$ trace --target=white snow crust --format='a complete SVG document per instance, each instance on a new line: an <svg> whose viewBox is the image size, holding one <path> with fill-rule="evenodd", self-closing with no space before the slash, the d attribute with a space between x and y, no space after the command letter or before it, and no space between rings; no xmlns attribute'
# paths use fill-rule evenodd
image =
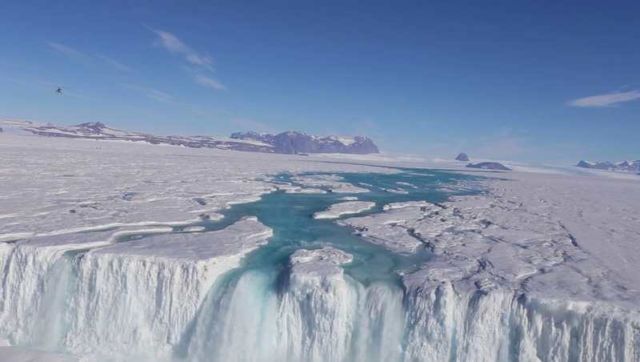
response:
<svg viewBox="0 0 640 362"><path fill-rule="evenodd" d="M327 210L315 213L313 218L320 219L335 219L340 217L344 215L352 214L356 214L365 211L369 210L375 206L375 202L359 201L347 201L331 205Z"/></svg>
<svg viewBox="0 0 640 362"><path fill-rule="evenodd" d="M338 193L360 193L367 192L370 190L344 182L342 177L337 175L329 175L317 174L315 175L299 175L292 178L293 181L308 188L316 188Z"/></svg>

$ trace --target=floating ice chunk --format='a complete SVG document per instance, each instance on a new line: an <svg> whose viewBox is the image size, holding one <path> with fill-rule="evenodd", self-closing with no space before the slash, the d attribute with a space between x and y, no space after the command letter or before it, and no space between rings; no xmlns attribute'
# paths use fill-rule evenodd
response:
<svg viewBox="0 0 640 362"><path fill-rule="evenodd" d="M399 194L409 194L409 192L405 190L401 189L391 188L384 188L383 190L390 193Z"/></svg>
<svg viewBox="0 0 640 362"><path fill-rule="evenodd" d="M194 233L195 232L202 232L206 231L206 228L203 226L188 226L183 229L184 232Z"/></svg>
<svg viewBox="0 0 640 362"><path fill-rule="evenodd" d="M395 183L398 185L407 187L411 188L416 189L419 188L413 184L407 182L399 181Z"/></svg>
<svg viewBox="0 0 640 362"><path fill-rule="evenodd" d="M402 202L392 203L385 205L384 204L383 210L388 211L388 210L405 208L409 207L414 208L425 208L436 207L436 205L429 203L425 201L411 201L407 202Z"/></svg>
<svg viewBox="0 0 640 362"><path fill-rule="evenodd" d="M309 175L299 175L292 178L293 181L306 187L318 188L328 190L337 193L362 193L369 192L369 189L358 187L352 184L345 182L341 176L324 174L311 174Z"/></svg>
<svg viewBox="0 0 640 362"><path fill-rule="evenodd" d="M291 255L290 260L290 264L292 268L292 273L317 274L331 274L339 272L341 269L339 266L352 262L353 258L351 255L332 247L322 247L324 248L311 250L303 249L298 250Z"/></svg>
<svg viewBox="0 0 640 362"><path fill-rule="evenodd" d="M331 205L327 210L315 213L314 216L315 219L335 219L340 217L344 215L352 214L356 214L365 211L369 210L375 206L375 202L357 201L349 201Z"/></svg>
<svg viewBox="0 0 640 362"><path fill-rule="evenodd" d="M278 184L276 188L285 192L285 193L298 194L322 194L327 193L327 191L317 188L296 186L288 184Z"/></svg>
<svg viewBox="0 0 640 362"><path fill-rule="evenodd" d="M405 228L397 224L393 226L383 225L377 224L384 221L377 218L349 218L339 223L350 226L354 228L356 232L370 242L374 244L382 246L394 252L400 253L411 254L415 253L425 246L421 241L410 235L409 231Z"/></svg>
<svg viewBox="0 0 640 362"><path fill-rule="evenodd" d="M289 193L308 194L324 194L328 192L326 191L321 189L315 188L297 188L293 190L288 190L285 192Z"/></svg>
<svg viewBox="0 0 640 362"><path fill-rule="evenodd" d="M349 226L362 236L367 240L375 244L380 245L392 251L400 253L414 253L426 246L425 242L419 238L419 236L412 227L407 226L407 220L415 220L421 217L424 213L424 209L429 204L422 202L412 202L410 203L400 203L385 205L384 212L360 217L354 217L338 221L342 225Z"/></svg>
<svg viewBox="0 0 640 362"><path fill-rule="evenodd" d="M315 188L303 188L299 190L298 193L305 194L323 194L328 192L326 191L321 189Z"/></svg>

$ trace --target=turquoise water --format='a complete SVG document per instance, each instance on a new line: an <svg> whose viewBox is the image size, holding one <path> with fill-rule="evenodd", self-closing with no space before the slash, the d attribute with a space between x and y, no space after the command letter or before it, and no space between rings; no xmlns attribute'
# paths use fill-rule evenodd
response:
<svg viewBox="0 0 640 362"><path fill-rule="evenodd" d="M351 194L347 193L299 194L279 191L264 195L257 201L233 206L223 212L224 218L219 221L202 221L196 224L211 230L220 230L247 216L255 216L275 233L266 245L249 254L238 268L218 279L209 291L196 316L187 326L174 350L177 359L226 361L239 351L243 351L245 340L252 337L255 345L268 349L276 343L272 337L280 334L278 328L293 328L299 324L310 335L314 333L313 320L321 320L326 311L334 312L340 308L319 309L307 308L309 315L297 315L294 308L280 310L280 298L287 293L286 284L289 273L289 256L300 248L312 249L329 245L353 255L353 262L344 266L349 286L354 288L345 295L357 295L358 302L348 308L358 312L357 320L364 321L371 314L378 320L378 314L368 313L363 309L367 302L376 303L397 327L391 328L399 344L403 333L402 294L398 275L423 264L430 256L428 249L409 255L397 254L376 245L357 235L348 227L341 226L334 220L313 219L313 214L323 210L349 196L376 203L376 207L357 216L380 212L384 205L395 202L417 201L442 202L452 195L468 194L475 191L465 187L464 182L473 180L473 177L429 170L403 169L393 174L369 173L337 173L344 181L368 190L368 192ZM70 250L52 267L45 284L53 286L45 290L45 304L39 313L39 321L31 338L25 346L51 351L65 352L65 339L72 326L72 317L85 305L74 305L74 299L82 283L95 281L80 280L78 272L79 262L87 250ZM360 328L354 327L354 336L366 334L367 343L352 350L364 348L374 353L382 337L375 337L390 327L372 322ZM281 174L274 177L274 183L294 184L292 175ZM121 238L121 242L147 237L146 232ZM277 321L272 319L281 312L287 318ZM176 227L175 232L183 232L182 228ZM298 318L292 324L288 318ZM354 347L359 339L354 337ZM307 307L315 305L313 300ZM292 348L300 344L292 343Z"/></svg>
<svg viewBox="0 0 640 362"><path fill-rule="evenodd" d="M357 346L358 337L353 339L353 351L364 349L369 353L374 353L378 347L385 344L374 336L387 330L397 330L397 345L401 344L404 319L401 308L392 308L402 304L402 286L399 279L402 272L408 272L424 264L431 256L427 248L410 255L397 254L374 244L353 233L351 228L339 225L335 220L314 219L313 214L343 200L346 196L356 196L358 200L376 202L373 209L357 214L345 215L344 218L380 212L384 205L396 202L419 201L442 202L451 196L477 192L465 186L464 182L475 180L473 177L437 171L416 169L403 169L393 174L371 173L331 173L342 177L344 181L370 191L362 193L335 193L311 194L275 192L263 196L259 201L233 206L224 212L224 220L203 223L210 230L223 228L246 216L256 216L260 222L271 228L274 234L267 245L248 255L239 268L218 279L210 291L196 320L186 332L175 353L179 358L224 361L228 357L227 352L239 359L238 354L245 350L241 346L251 344L256 350L248 353L260 355L258 345L266 351L283 340L273 340L271 336L280 336L278 328L285 325L293 329L296 324L310 329L305 333L314 334L314 320L323 318L315 313L332 312L317 306L314 301L304 309L308 315L301 316L289 309L280 310L277 302L288 290L289 256L300 248L313 249L329 245L353 255L353 262L343 266L345 273L355 281L353 292L370 287L383 293L368 301L365 293L359 297L363 306L371 303L378 306L388 320L372 330L355 328L354 335L361 334L366 342ZM275 183L296 184L288 173L275 176ZM276 315L285 315L284 319L275 322ZM358 317L359 321L366 320L365 313ZM384 327L385 323L399 327ZM294 343L291 348L301 347Z"/></svg>
<svg viewBox="0 0 640 362"><path fill-rule="evenodd" d="M273 229L274 235L268 245L251 254L246 258L243 270L261 270L270 274L278 274L282 269L287 267L288 257L296 250L302 248L312 249L330 245L353 255L354 262L344 267L347 273L365 285L375 281L390 281L396 279L398 271L409 271L430 257L427 248L414 255L400 255L373 244L354 234L350 228L338 225L335 220L318 220L313 218L313 213L324 210L334 203L342 202L345 196L355 196L361 201L371 201L377 203L373 209L356 215L359 216L379 212L385 204L396 202L419 201L442 202L452 195L468 194L475 192L460 185L461 182L473 180L474 177L438 171L418 169L403 169L393 174L371 173L333 173L342 177L344 181L369 190L369 192L350 194L346 193L298 194L279 191L265 195L258 201L245 204L235 205L223 213L225 217L222 221L207 223L209 229L218 229L226 226L245 216L256 216L260 222ZM290 174L280 174L275 177L275 182L292 183Z"/></svg>

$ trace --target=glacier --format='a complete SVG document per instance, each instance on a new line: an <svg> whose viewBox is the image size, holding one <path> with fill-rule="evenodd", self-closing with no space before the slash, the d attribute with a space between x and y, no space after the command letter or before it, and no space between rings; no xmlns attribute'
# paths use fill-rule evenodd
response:
<svg viewBox="0 0 640 362"><path fill-rule="evenodd" d="M45 275L26 274L14 288L28 289L34 282L42 282L43 294L33 300L41 306L29 305L25 296L3 298L3 334L9 334L16 345L31 344L55 351L60 347L89 359L229 361L428 361L455 360L500 361L552 361L637 360L640 356L638 349L638 317L615 309L586 303L547 301L504 290L468 290L447 281L430 287L379 283L363 285L344 273L341 264L349 262L351 255L326 247L321 249L296 251L292 256L288 269L274 277L258 272L243 273L237 280L205 298L207 288L215 284L217 270L176 265L124 261L116 256L102 261L97 258L81 262L78 286L68 306L59 299L70 284L59 279L71 271L59 267L61 254L52 250L30 259L50 268L51 281ZM24 263L16 249L11 258L10 265Z"/></svg>
<svg viewBox="0 0 640 362"><path fill-rule="evenodd" d="M53 140L25 146L20 142L1 145L5 161L0 180L10 186L0 192L0 360L87 361L640 361L640 323L638 285L632 274L637 256L632 241L637 239L637 186L633 181L586 178L575 192L575 176L526 174L490 179L491 174L378 165L373 167L292 156L204 152L200 150L103 143L99 153L86 141ZM23 162L25 151L39 147L51 151ZM123 165L123 149L140 151ZM335 210L334 219L316 219L315 214ZM79 165L75 175L66 174L70 163ZM40 178L31 177L36 169L45 170Z"/></svg>
<svg viewBox="0 0 640 362"><path fill-rule="evenodd" d="M90 354L99 359L101 354L113 358L114 353L122 352L130 356L144 356L154 350L154 358L169 354L188 324L192 320L213 283L224 273L238 266L242 257L266 242L272 232L254 218L246 218L222 230L203 234L196 233L153 235L137 240L94 248L95 244L82 238L65 242L45 242L6 244L2 256L2 264L4 268L0 323L3 337L18 345L33 345L52 350L61 349L79 354Z"/></svg>

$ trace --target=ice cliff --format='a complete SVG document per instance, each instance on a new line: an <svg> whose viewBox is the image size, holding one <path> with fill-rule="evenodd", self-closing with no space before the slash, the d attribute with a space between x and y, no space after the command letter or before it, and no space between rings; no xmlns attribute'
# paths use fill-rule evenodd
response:
<svg viewBox="0 0 640 362"><path fill-rule="evenodd" d="M502 278L478 271L479 265L434 261L433 265L405 275L396 283L380 282L362 283L349 276L344 269L352 261L352 255L331 247L310 250L300 249L291 255L285 268L272 274L255 269L223 278L224 273L238 267L241 256L264 242L271 232L250 218L219 232L186 234L179 239L158 235L131 242L86 251L84 243L55 245L1 244L0 264L6 272L2 284L0 333L14 345L35 346L45 350L65 350L89 360L131 360L260 361L515 361L631 361L640 359L640 318L635 314L605 303L542 298L505 285ZM206 245L219 244L214 250Z"/></svg>
<svg viewBox="0 0 640 362"><path fill-rule="evenodd" d="M4 270L0 298L0 335L13 345L34 346L48 350L63 350L82 355L90 355L94 358L134 356L141 358L168 358L201 307L202 302L213 285L225 272L238 267L243 256L265 243L272 231L253 218L246 218L222 230L204 233L165 234L151 235L142 239L113 244L97 243L106 233L82 235L63 235L57 238L44 240L29 240L12 244L0 244L0 267Z"/></svg>

